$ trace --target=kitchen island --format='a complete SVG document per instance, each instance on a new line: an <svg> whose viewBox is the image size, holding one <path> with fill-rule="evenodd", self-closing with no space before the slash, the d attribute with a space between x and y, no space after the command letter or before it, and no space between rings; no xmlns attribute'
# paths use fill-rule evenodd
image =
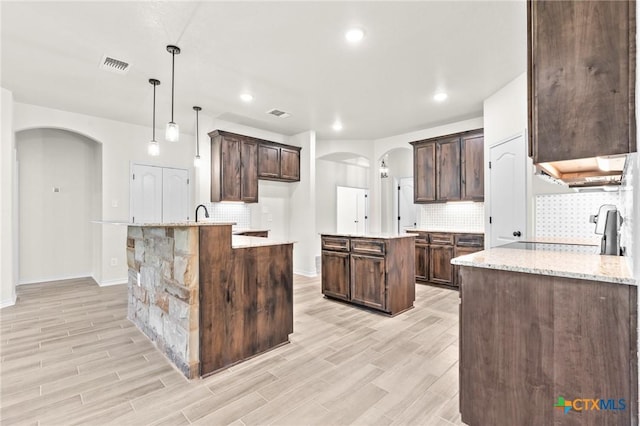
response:
<svg viewBox="0 0 640 426"><path fill-rule="evenodd" d="M128 316L188 378L204 376L288 342L288 335L293 332L292 282L293 278L292 255L293 244L262 237L232 236L232 223L187 222L171 224L129 224L127 241L128 283L129 289Z"/></svg>
<svg viewBox="0 0 640 426"><path fill-rule="evenodd" d="M637 288L623 257L545 250L526 250L500 247L452 259L452 263L460 268L460 409L462 421L469 425L607 425L638 424L637 393Z"/></svg>
<svg viewBox="0 0 640 426"><path fill-rule="evenodd" d="M326 297L378 310L390 315L395 315L412 308L415 300L415 269L414 246L415 236L410 234L396 235L373 234L367 235L350 235L322 234L321 238L322 252L322 292Z"/></svg>

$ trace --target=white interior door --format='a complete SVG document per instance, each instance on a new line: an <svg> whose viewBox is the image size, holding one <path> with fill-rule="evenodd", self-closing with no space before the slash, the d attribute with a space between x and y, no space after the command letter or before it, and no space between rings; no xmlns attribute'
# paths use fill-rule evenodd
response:
<svg viewBox="0 0 640 426"><path fill-rule="evenodd" d="M131 215L130 219L132 223L158 223L162 222L162 183L163 175L162 168L158 167L134 164L132 167L131 184L131 194L130 207Z"/></svg>
<svg viewBox="0 0 640 426"><path fill-rule="evenodd" d="M403 233L405 229L414 227L417 225L416 216L416 207L413 202L413 190L414 184L413 177L399 178L397 187L398 191L398 227L397 229L398 233Z"/></svg>
<svg viewBox="0 0 640 426"><path fill-rule="evenodd" d="M163 175L162 184L162 223L182 222L189 219L189 178L187 169L163 168L162 171Z"/></svg>
<svg viewBox="0 0 640 426"><path fill-rule="evenodd" d="M360 188L345 187L337 186L336 213L336 231L340 234L344 234L361 235L365 233L367 229L368 207L368 190Z"/></svg>
<svg viewBox="0 0 640 426"><path fill-rule="evenodd" d="M490 247L503 245L511 242L525 239L527 218L526 213L526 173L527 169L524 134L494 146L490 147L490 166L489 170L490 192L491 196L489 200L491 235Z"/></svg>

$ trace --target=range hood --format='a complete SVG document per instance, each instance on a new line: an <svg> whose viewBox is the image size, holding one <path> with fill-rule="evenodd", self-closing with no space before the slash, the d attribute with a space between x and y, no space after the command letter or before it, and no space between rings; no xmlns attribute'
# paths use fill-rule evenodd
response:
<svg viewBox="0 0 640 426"><path fill-rule="evenodd" d="M537 169L541 172L567 184L569 187L576 188L609 185L620 185L627 155L619 155L588 158L536 164Z"/></svg>

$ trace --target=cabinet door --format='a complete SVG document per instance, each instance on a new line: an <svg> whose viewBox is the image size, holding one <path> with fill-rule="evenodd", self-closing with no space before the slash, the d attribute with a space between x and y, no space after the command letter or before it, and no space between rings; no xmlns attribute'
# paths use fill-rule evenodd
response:
<svg viewBox="0 0 640 426"><path fill-rule="evenodd" d="M462 200L480 201L484 201L484 169L483 165L484 153L484 139L483 134L462 136L461 146L462 156L461 162L462 162L461 180Z"/></svg>
<svg viewBox="0 0 640 426"><path fill-rule="evenodd" d="M241 145L241 178L240 182L241 188L241 199L245 202L258 202L258 146L257 142L249 141L243 141Z"/></svg>
<svg viewBox="0 0 640 426"><path fill-rule="evenodd" d="M437 164L437 187L436 198L441 201L460 200L461 196L461 190L460 179L461 175L460 158L460 139L456 137L438 141L436 154Z"/></svg>
<svg viewBox="0 0 640 426"><path fill-rule="evenodd" d="M429 280L436 283L451 285L453 284L453 266L450 262L453 257L453 252L454 248L451 246L435 246L431 245L429 251L430 264L429 271Z"/></svg>
<svg viewBox="0 0 640 426"><path fill-rule="evenodd" d="M281 177L283 180L296 181L300 181L300 152L295 149L280 148L281 166Z"/></svg>
<svg viewBox="0 0 640 426"><path fill-rule="evenodd" d="M414 203L426 203L436 200L436 145L434 141L427 143L414 145Z"/></svg>
<svg viewBox="0 0 640 426"><path fill-rule="evenodd" d="M337 252L322 250L322 275L321 279L322 283L322 293L328 296L345 300L350 300L350 287L349 283L350 277L349 271L350 265L349 261L350 257L348 252Z"/></svg>
<svg viewBox="0 0 640 426"><path fill-rule="evenodd" d="M416 276L416 280L421 281L427 281L429 278L428 270L429 264L429 249L428 245L416 244L415 247L415 260Z"/></svg>
<svg viewBox="0 0 640 426"><path fill-rule="evenodd" d="M528 60L530 153L535 163L559 161L633 152L636 148L635 132L634 91L635 81L635 1L528 1L529 34L529 56Z"/></svg>
<svg viewBox="0 0 640 426"><path fill-rule="evenodd" d="M258 161L258 176L261 178L279 178L281 173L280 170L280 148L277 146L266 144L259 144Z"/></svg>
<svg viewBox="0 0 640 426"><path fill-rule="evenodd" d="M221 171L221 201L242 201L240 181L241 181L241 141L237 139L224 137L221 143L221 163L220 167Z"/></svg>
<svg viewBox="0 0 640 426"><path fill-rule="evenodd" d="M358 303L366 306L381 310L386 310L386 299L385 258L381 256L375 256L351 254L351 299L354 303Z"/></svg>

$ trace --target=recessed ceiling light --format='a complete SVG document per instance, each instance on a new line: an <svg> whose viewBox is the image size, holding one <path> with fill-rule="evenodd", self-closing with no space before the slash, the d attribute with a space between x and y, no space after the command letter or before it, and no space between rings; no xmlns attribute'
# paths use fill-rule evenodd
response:
<svg viewBox="0 0 640 426"><path fill-rule="evenodd" d="M436 101L441 102L447 99L448 96L447 93L441 92L437 93L436 93L433 98Z"/></svg>
<svg viewBox="0 0 640 426"><path fill-rule="evenodd" d="M240 96L241 100L245 102L251 102L253 99L253 95L252 95L249 93L242 93Z"/></svg>
<svg viewBox="0 0 640 426"><path fill-rule="evenodd" d="M363 38L364 36L364 32L362 29L356 28L351 28L353 29L349 29L345 34L345 37L348 42L352 43L356 43L360 42Z"/></svg>
<svg viewBox="0 0 640 426"><path fill-rule="evenodd" d="M336 131L341 131L343 127L341 122L340 121L336 121L332 126L332 128Z"/></svg>

